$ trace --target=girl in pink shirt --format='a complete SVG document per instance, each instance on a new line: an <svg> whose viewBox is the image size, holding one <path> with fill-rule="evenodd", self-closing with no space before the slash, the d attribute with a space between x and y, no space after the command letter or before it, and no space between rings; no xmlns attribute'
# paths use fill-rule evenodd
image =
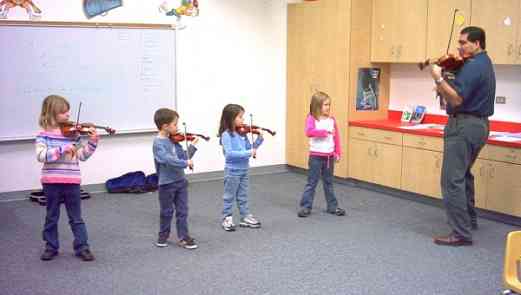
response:
<svg viewBox="0 0 521 295"><path fill-rule="evenodd" d="M339 216L343 216L346 214L345 210L338 207L338 202L334 193L333 184L334 164L340 160L341 152L340 142L338 130L335 119L330 114L331 99L326 93L318 91L312 97L310 105L310 112L306 119L305 133L309 140L309 145L310 149L308 165L309 165L308 176L308 180L300 202L300 209L298 213L298 217L305 217L310 216L316 187L320 178L322 178L323 185L327 206L327 212Z"/></svg>

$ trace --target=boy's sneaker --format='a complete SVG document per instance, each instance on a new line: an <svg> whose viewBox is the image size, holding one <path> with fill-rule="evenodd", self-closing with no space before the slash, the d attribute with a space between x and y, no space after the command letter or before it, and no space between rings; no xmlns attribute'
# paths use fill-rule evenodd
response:
<svg viewBox="0 0 521 295"><path fill-rule="evenodd" d="M198 245L196 244L194 239L188 236L188 237L185 238L179 241L178 242L177 244L181 247L192 250L198 248Z"/></svg>
<svg viewBox="0 0 521 295"><path fill-rule="evenodd" d="M222 226L225 231L235 231L235 224L233 222L233 217L231 216L227 216L223 219Z"/></svg>
<svg viewBox="0 0 521 295"><path fill-rule="evenodd" d="M346 211L344 209L337 207L335 210L331 211L327 211L328 213L338 216L344 216L346 215Z"/></svg>
<svg viewBox="0 0 521 295"><path fill-rule="evenodd" d="M166 237L162 237L160 236L157 241L156 244L157 247L166 247L168 246L167 242L167 238Z"/></svg>
<svg viewBox="0 0 521 295"><path fill-rule="evenodd" d="M45 249L45 250L42 254L40 258L44 261L49 261L51 260L58 255L58 252L53 250L47 249Z"/></svg>
<svg viewBox="0 0 521 295"><path fill-rule="evenodd" d="M261 223L257 220L254 218L252 214L248 214L248 215L241 219L240 224L241 227L260 228L261 227Z"/></svg>
<svg viewBox="0 0 521 295"><path fill-rule="evenodd" d="M307 217L311 214L311 210L308 208L304 208L300 209L298 213L298 217Z"/></svg>
<svg viewBox="0 0 521 295"><path fill-rule="evenodd" d="M76 252L76 256L80 258L84 261L91 261L95 260L94 256L93 255L89 249L84 249L77 253Z"/></svg>

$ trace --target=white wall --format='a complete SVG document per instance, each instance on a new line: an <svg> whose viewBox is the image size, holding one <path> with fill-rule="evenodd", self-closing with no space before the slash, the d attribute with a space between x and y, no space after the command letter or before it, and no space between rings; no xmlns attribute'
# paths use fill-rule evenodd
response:
<svg viewBox="0 0 521 295"><path fill-rule="evenodd" d="M195 132L212 136L210 143L202 142L194 159L196 173L222 170L224 161L216 136L221 110L226 103L238 103L246 107L247 119L252 112L255 124L277 131L275 138L267 134L265 142L256 159L251 161L252 166L285 164L286 64L286 3L282 0L200 0L200 17L182 20L188 26L178 32L177 47L178 100L177 104L181 122L187 122L189 129ZM149 174L153 172L151 145L154 134L109 136L102 137L98 149L91 159L81 164L84 184L104 183L108 179L130 171L142 170ZM39 188L39 176L41 164L36 161L33 142L0 142L0 192L16 191ZM91 20L97 22L135 22L164 23L173 22L173 18L161 15L158 11L158 5L164 1L125 0L123 7L113 10L105 17L97 17ZM43 10L42 20L86 21L79 1L59 0L37 0L36 4ZM17 8L9 13L9 19L28 19L22 9Z"/></svg>
<svg viewBox="0 0 521 295"><path fill-rule="evenodd" d="M439 114L445 114L445 111L439 108L439 102L435 99L434 84L428 70L420 71L416 65L410 64L395 64L391 66L390 97L390 103L389 108L395 110L401 110L408 105L426 105L428 113ZM491 119L495 120L506 121L521 122L521 66L495 65L496 80L496 96L506 96L506 104L495 104L495 112Z"/></svg>

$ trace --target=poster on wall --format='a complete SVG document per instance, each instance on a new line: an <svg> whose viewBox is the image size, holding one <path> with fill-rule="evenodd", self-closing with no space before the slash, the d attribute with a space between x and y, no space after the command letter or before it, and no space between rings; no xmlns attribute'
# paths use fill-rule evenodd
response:
<svg viewBox="0 0 521 295"><path fill-rule="evenodd" d="M358 73L357 93L356 102L356 111L371 111L378 110L379 81L380 77L381 69L377 68L359 68Z"/></svg>
<svg viewBox="0 0 521 295"><path fill-rule="evenodd" d="M87 18L89 19L94 17L100 15L104 16L105 15L111 10L122 6L122 0L84 0L83 3L84 12Z"/></svg>
<svg viewBox="0 0 521 295"><path fill-rule="evenodd" d="M39 20L41 17L42 11L33 1L29 0L2 0L0 3L0 19L7 19L9 14L9 10L19 7L25 10L30 20Z"/></svg>

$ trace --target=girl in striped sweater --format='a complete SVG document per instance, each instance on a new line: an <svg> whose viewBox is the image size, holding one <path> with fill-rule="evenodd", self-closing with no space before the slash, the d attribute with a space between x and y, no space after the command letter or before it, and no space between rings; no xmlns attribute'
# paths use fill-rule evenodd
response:
<svg viewBox="0 0 521 295"><path fill-rule="evenodd" d="M85 161L93 154L97 146L98 136L94 128L89 129L89 140L85 143L80 142L80 136L65 137L60 128L60 124L67 122L69 118L70 105L65 98L55 95L50 95L44 99L39 122L42 129L36 136L36 148L37 160L43 164L41 175L41 181L47 201L45 225L43 231L43 239L46 243L45 250L41 256L41 260L52 260L58 253L59 246L58 233L58 223L60 212L60 199L64 202L69 219L69 223L74 236L73 244L75 255L85 261L92 261L94 257L89 249L87 232L85 224L81 216L81 209L80 188L81 178L78 160Z"/></svg>

